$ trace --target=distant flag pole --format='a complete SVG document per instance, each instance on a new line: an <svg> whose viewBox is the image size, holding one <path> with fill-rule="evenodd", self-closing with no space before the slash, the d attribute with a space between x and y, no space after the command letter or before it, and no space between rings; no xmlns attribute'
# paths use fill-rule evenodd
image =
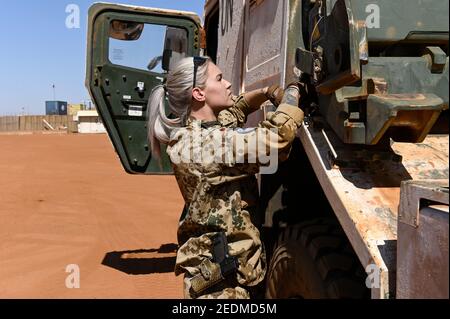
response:
<svg viewBox="0 0 450 319"><path fill-rule="evenodd" d="M56 99L55 90L55 84L52 85L53 91L53 101L57 100Z"/></svg>

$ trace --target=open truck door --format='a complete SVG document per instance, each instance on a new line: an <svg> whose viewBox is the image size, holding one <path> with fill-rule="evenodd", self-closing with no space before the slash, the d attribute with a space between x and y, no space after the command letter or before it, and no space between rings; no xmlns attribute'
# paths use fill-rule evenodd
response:
<svg viewBox="0 0 450 319"><path fill-rule="evenodd" d="M154 88L164 83L168 72L182 57L198 55L200 51L200 39L201 29L200 18L194 13L121 5L98 3L89 8L89 15L87 55L86 86L101 118L111 141L126 172L133 174L164 174L171 173L171 166L166 152L162 150L161 161L152 157L147 131L148 112L147 108L148 100Z"/></svg>

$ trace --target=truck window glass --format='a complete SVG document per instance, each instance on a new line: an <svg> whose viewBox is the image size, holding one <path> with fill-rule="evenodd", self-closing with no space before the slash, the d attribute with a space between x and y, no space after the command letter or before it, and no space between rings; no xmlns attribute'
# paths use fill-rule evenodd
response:
<svg viewBox="0 0 450 319"><path fill-rule="evenodd" d="M169 66L174 64L180 59L186 56L187 48L187 33L184 29L152 24L140 24L133 28L122 27L124 35L120 34L121 30L118 26L126 26L127 22L115 20L111 22L111 29L109 43L109 61L114 64L163 74L169 72ZM129 35L130 30L134 33Z"/></svg>

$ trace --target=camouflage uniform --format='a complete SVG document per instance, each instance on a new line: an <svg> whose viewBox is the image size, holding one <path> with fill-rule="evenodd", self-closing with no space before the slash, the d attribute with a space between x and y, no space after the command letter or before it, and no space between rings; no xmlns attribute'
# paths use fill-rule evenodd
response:
<svg viewBox="0 0 450 319"><path fill-rule="evenodd" d="M261 134L270 134L269 129L276 128L278 133L270 146L276 149L281 160L287 158L297 129L303 120L303 112L297 107L282 104L274 113L269 113L266 120L260 123L258 128L242 129L248 115L259 107L249 106L242 95L235 98L234 106L219 113L218 121L208 122L189 118L186 126L172 132L167 152L172 162L174 173L186 205L180 220L178 231L179 248L176 261L175 275L185 273L184 284L185 298L250 298L249 290L263 281L266 271L266 258L259 231L255 225L256 207L258 200L258 186L256 176L261 165L257 159L255 163L239 163L235 162L219 163L205 161L198 163L193 162L189 163L180 162L180 156L187 152L194 155L203 151L205 155L217 146L217 132L228 141L238 137L247 141L258 138L258 144L268 141ZM196 276L204 276L205 268L214 268L212 261L212 237L219 232L225 232L228 243L229 254L237 257L238 267L236 275L216 285L200 295L194 295L191 289L191 279ZM202 132L202 138L193 139L188 137L194 132ZM246 152L253 152L251 145L246 146Z"/></svg>

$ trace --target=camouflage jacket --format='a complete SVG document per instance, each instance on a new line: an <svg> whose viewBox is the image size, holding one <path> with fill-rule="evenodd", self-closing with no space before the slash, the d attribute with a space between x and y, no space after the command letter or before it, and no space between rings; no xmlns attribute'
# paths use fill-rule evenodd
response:
<svg viewBox="0 0 450 319"><path fill-rule="evenodd" d="M262 163L258 155L254 156L257 148L267 150L271 148L276 150L278 158L282 160L288 157L297 128L301 125L303 114L299 108L283 104L273 113L269 113L266 120L261 122L257 128L242 129L248 114L258 109L248 105L242 95L235 99L234 106L221 112L216 122L205 122L190 118L186 126L172 132L167 152L171 160L175 176L186 204L185 208L181 217L178 232L179 249L177 255L175 270L176 275L188 272L192 277L200 273L199 266L205 258L212 259L212 237L218 232L226 232L230 256L237 256L239 266L237 280L241 285L254 286L263 280L266 272L266 260L259 232L253 221L259 196L256 176ZM217 162L210 159L215 156L214 152L225 145L234 145L238 139L242 149L239 155L234 149L225 148ZM192 159L202 153L201 161Z"/></svg>

